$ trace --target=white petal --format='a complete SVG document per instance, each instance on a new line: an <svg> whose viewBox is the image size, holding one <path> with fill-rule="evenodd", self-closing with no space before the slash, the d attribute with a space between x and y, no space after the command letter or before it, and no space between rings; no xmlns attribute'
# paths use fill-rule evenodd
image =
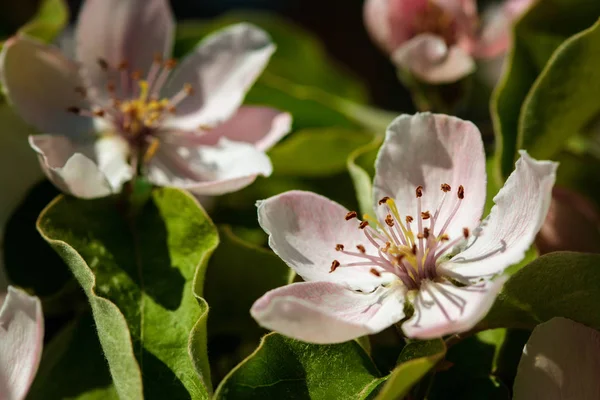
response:
<svg viewBox="0 0 600 400"><path fill-rule="evenodd" d="M538 161L531 158L525 151L521 151L521 158L517 161L515 171L510 175L505 184L494 199L495 204L489 216L482 224L482 230L471 245L464 251L458 254L442 267L466 278L485 276L496 274L501 272L506 268L521 261L524 257L527 250L532 244L546 217L551 201L551 194L556 176L557 163L546 161Z"/></svg>
<svg viewBox="0 0 600 400"><path fill-rule="evenodd" d="M379 332L399 321L404 317L403 307L404 297L403 286L398 284L390 288L381 287L372 293L364 293L353 291L343 286L328 282L307 282L291 284L268 292L253 304L251 313L260 325L293 338L308 342L323 344L344 342L362 336Z"/></svg>
<svg viewBox="0 0 600 400"><path fill-rule="evenodd" d="M457 287L450 283L440 283L428 281L423 281L413 304L414 308L414 315L401 326L407 337L423 339L429 339L441 337L449 334L465 332L474 327L487 313L493 304L497 295L506 279L502 276L492 281L484 281L464 287Z"/></svg>
<svg viewBox="0 0 600 400"><path fill-rule="evenodd" d="M68 107L86 107L85 102L75 89L82 86L76 64L66 59L57 48L49 46L30 38L19 36L6 41L0 56L1 70L0 75L2 84L9 100L23 119L44 133L61 133L72 137L89 135L93 130L92 119L76 115L67 111Z"/></svg>
<svg viewBox="0 0 600 400"><path fill-rule="evenodd" d="M564 318L554 318L549 321L539 325L535 328L524 349L518 368L514 386L514 400L567 400L600 399L600 332Z"/></svg>
<svg viewBox="0 0 600 400"><path fill-rule="evenodd" d="M171 138L170 142L187 146L200 145L209 145L213 146L217 144L221 138L226 138L232 141L251 143L260 151L266 151L276 144L280 140L291 130L292 119L290 114L266 107L252 106L241 106L231 118L215 127L204 133L179 131L179 138L177 133ZM167 136L166 140L170 140Z"/></svg>
<svg viewBox="0 0 600 400"><path fill-rule="evenodd" d="M130 72L140 70L144 77L151 66L155 54L159 54L166 58L170 54L174 33L175 23L167 0L86 0L83 4L76 27L77 57L84 67L86 77L92 86L103 89L108 81L106 72L99 67L98 60L103 59L115 70L121 62L126 61ZM120 77L116 74L112 79Z"/></svg>
<svg viewBox="0 0 600 400"><path fill-rule="evenodd" d="M230 118L241 104L247 91L262 72L275 49L268 35L259 28L248 24L237 24L212 34L201 42L194 52L185 58L170 80L164 94L167 97L171 97L181 90L187 82L194 88L194 94L186 99L176 107L176 116L169 123L174 127L185 130L194 130L201 126L214 126Z"/></svg>
<svg viewBox="0 0 600 400"><path fill-rule="evenodd" d="M472 73L475 69L475 64L471 56L461 48L457 46L448 47L442 38L431 34L420 34L404 44L394 51L392 55L392 60L395 65L400 68L408 71L421 80L428 83L435 84L452 83Z"/></svg>
<svg viewBox="0 0 600 400"><path fill-rule="evenodd" d="M369 272L372 266L340 267L330 274L332 262L337 259L342 265L351 262L364 261L359 258L336 251L336 244L343 244L347 250L356 251L356 245L363 244L368 254L374 255L374 248L368 242L356 219L345 221L348 210L342 206L322 196L309 192L289 191L258 203L258 219L261 226L269 235L269 244L275 253L279 256L306 281L327 281L334 282L367 292L386 281L386 277L377 277Z"/></svg>
<svg viewBox="0 0 600 400"><path fill-rule="evenodd" d="M0 312L0 398L8 400L17 400L24 399L36 374L42 351L44 331L44 325L41 304L38 298L30 296L19 290L9 287L8 294Z"/></svg>
<svg viewBox="0 0 600 400"><path fill-rule="evenodd" d="M486 187L485 156L480 132L472 123L444 115L421 113L413 116L404 115L399 117L388 127L385 140L379 152L376 162L376 175L374 181L374 204L384 196L395 198L400 213L417 217L417 202L415 190L419 185L423 185L422 211L429 211L433 215L440 204L444 195L439 186L447 182L453 190L448 194L437 220L434 232L437 235L452 213L457 203L461 203L446 232L453 238L460 236L464 227L472 229L479 224L485 203ZM460 185L464 186L465 194L464 199L459 201L457 191Z"/></svg>
<svg viewBox="0 0 600 400"><path fill-rule="evenodd" d="M217 146L184 147L172 145L165 143L160 147L158 152L148 165L147 170L148 179L155 184L161 186L172 186L184 188L198 195L218 195L238 190L250 184L260 175L268 176L272 173L272 168L269 158L262 152L256 149L253 145L221 139Z"/></svg>
<svg viewBox="0 0 600 400"><path fill-rule="evenodd" d="M70 140L65 136L43 135L36 135L29 138L30 145L37 153L43 170L51 181L61 190L76 197L85 198L96 198L110 195L119 192L123 183L131 179L133 175L133 171L127 162L127 145L121 138L114 136L106 137L96 141L79 142Z"/></svg>

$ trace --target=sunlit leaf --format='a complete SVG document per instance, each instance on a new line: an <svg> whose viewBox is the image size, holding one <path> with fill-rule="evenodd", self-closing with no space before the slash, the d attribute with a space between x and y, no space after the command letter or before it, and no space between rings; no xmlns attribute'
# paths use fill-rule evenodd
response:
<svg viewBox="0 0 600 400"><path fill-rule="evenodd" d="M206 351L206 330L207 304L201 297L205 265L208 257L217 245L218 237L213 224L191 196L179 190L166 188L153 190L148 203L134 213L115 198L84 200L61 196L51 203L38 219L38 230L66 262L88 297L93 313L101 345L107 360L116 390L121 398L139 399L143 392L147 398L208 398L210 376Z"/></svg>

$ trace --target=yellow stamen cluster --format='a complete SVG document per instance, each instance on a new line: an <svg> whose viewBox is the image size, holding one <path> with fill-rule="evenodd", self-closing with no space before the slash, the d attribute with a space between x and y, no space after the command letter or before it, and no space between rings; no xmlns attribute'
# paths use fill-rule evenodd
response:
<svg viewBox="0 0 600 400"><path fill-rule="evenodd" d="M160 100L149 98L149 87L148 82L144 80L138 81L140 92L139 98L122 102L119 106L119 108L127 118L125 122L124 127L128 132L134 135L139 134L145 127L153 127L163 118L165 111L169 111L169 100L165 98Z"/></svg>

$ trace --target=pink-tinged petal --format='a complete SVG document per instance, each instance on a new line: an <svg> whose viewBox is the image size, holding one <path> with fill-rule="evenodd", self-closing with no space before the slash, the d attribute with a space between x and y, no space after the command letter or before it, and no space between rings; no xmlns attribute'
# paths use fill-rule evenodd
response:
<svg viewBox="0 0 600 400"><path fill-rule="evenodd" d="M600 332L564 318L558 317L537 326L533 331L524 349L517 371L513 391L515 400L531 400L600 399Z"/></svg>
<svg viewBox="0 0 600 400"><path fill-rule="evenodd" d="M292 119L290 114L266 107L252 106L243 106L228 120L205 132L174 132L164 137L167 142L188 147L204 145L215 146L222 137L234 141L253 144L259 151L267 151L291 130Z"/></svg>
<svg viewBox="0 0 600 400"><path fill-rule="evenodd" d="M250 312L254 319L263 327L302 341L321 344L345 342L362 336L379 332L394 324L403 318L404 288L399 284L389 288L381 287L370 293L357 292L332 282L305 282L288 285L268 292L253 304Z"/></svg>
<svg viewBox="0 0 600 400"><path fill-rule="evenodd" d="M92 120L66 111L70 107L86 107L81 95L75 89L82 86L76 65L64 57L57 48L49 46L30 38L19 36L11 39L5 43L0 56L0 79L9 100L24 120L43 132L57 132L71 136L90 134L93 130Z"/></svg>
<svg viewBox="0 0 600 400"><path fill-rule="evenodd" d="M197 195L220 195L238 190L252 183L259 176L269 176L272 172L272 166L266 154L258 150L252 145L245 143L235 142L222 138L216 146L184 147L163 143L155 156L148 165L147 170L148 179L155 184L161 186L172 186L186 189Z"/></svg>
<svg viewBox="0 0 600 400"><path fill-rule="evenodd" d="M310 192L296 191L289 191L258 203L258 222L269 235L269 244L275 253L280 257L306 281L326 281L338 283L367 293L386 281L387 276L377 277L369 272L373 266L343 266L357 261L357 257L344 254L336 250L336 244L342 244L346 250L356 252L356 246L360 244L366 248L367 254L373 255L374 247L370 245L362 230L358 228L359 222L355 219L346 221L345 217L348 212L346 208L322 196ZM339 261L342 266L330 272L333 260Z"/></svg>
<svg viewBox="0 0 600 400"><path fill-rule="evenodd" d="M475 64L471 56L459 46L451 46L450 49L441 37L430 34L420 34L404 44L395 50L392 55L392 61L398 68L408 71L417 78L427 83L436 84L450 83L458 81L471 73L475 70Z"/></svg>
<svg viewBox="0 0 600 400"><path fill-rule="evenodd" d="M168 122L171 126L184 130L195 130L203 126L214 126L232 117L241 104L247 91L262 72L275 49L270 37L262 30L252 25L244 23L231 26L215 33L204 39L194 51L184 59L180 66L176 69L163 94L167 97L175 96L186 84L191 84L195 93L177 105L174 118Z"/></svg>
<svg viewBox="0 0 600 400"><path fill-rule="evenodd" d="M522 260L527 250L532 244L546 217L551 201L551 194L556 176L557 163L548 161L538 161L530 157L525 151L520 151L521 157L517 162L515 171L510 175L505 184L494 199L494 205L488 218L481 223L481 232L474 232L474 240L467 249L456 255L447 263L443 267L466 278L472 278L500 273L506 268Z"/></svg>
<svg viewBox="0 0 600 400"><path fill-rule="evenodd" d="M440 186L445 183L451 185L451 192L447 193L434 229L436 236L453 213L456 206L460 203L459 207L445 232L453 239L461 235L464 227L472 229L479 225L483 210L486 194L485 156L480 132L473 123L449 116L427 113L420 113L413 116L405 115L399 117L388 127L385 140L379 152L376 162L376 175L374 181L374 204L386 195L395 199L399 212L404 216L417 217L417 200L415 192L418 185L423 186L422 211L428 211L434 216L444 196ZM464 200L459 200L457 194L460 185L464 186Z"/></svg>
<svg viewBox="0 0 600 400"><path fill-rule="evenodd" d="M83 65L86 78L91 85L98 88L104 88L107 83L107 73L101 69L98 60L103 59L115 70L123 61L127 62L129 71L141 71L143 77L148 72L157 53L165 58L169 57L173 40L175 24L168 0L86 0L83 5L79 15L76 28L77 58ZM111 78L118 78L118 74Z"/></svg>
<svg viewBox="0 0 600 400"><path fill-rule="evenodd" d="M363 12L365 25L373 40L386 52L391 54L396 49L414 35L414 26L418 19L422 19L429 6L429 0L366 0Z"/></svg>
<svg viewBox="0 0 600 400"><path fill-rule="evenodd" d="M30 296L23 292L12 287L8 287L8 294L0 312L0 398L10 400L19 400L24 399L34 378L38 368L42 352L44 329L44 324L41 304L38 298Z"/></svg>
<svg viewBox="0 0 600 400"><path fill-rule="evenodd" d="M123 183L131 179L133 175L133 171L127 161L127 144L117 136L106 137L96 141L76 142L64 136L46 135L36 135L29 138L30 145L37 153L43 170L47 176L59 189L68 194L81 198L96 198L110 195L119 192Z"/></svg>
<svg viewBox="0 0 600 400"><path fill-rule="evenodd" d="M533 0L508 0L504 4L491 6L486 9L482 16L482 27L474 52L474 57L487 59L496 57L505 53L510 45L512 25L529 7L533 2Z"/></svg>
<svg viewBox="0 0 600 400"><path fill-rule="evenodd" d="M450 283L423 281L418 293L413 302L414 315L402 325L402 329L407 337L422 339L431 339L450 334L464 332L473 328L487 313L493 304L506 279L505 277L500 277L492 281L482 281L472 285L462 287L458 287Z"/></svg>

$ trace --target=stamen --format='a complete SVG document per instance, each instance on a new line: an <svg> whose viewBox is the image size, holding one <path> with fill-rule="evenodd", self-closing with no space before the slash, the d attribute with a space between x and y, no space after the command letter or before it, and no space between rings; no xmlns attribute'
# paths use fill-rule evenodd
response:
<svg viewBox="0 0 600 400"><path fill-rule="evenodd" d="M409 223L413 222L413 217L409 215L408 216L407 214L406 219L407 224L411 224Z"/></svg>
<svg viewBox="0 0 600 400"><path fill-rule="evenodd" d="M97 61L98 64L103 71L108 71L109 67L109 65L107 61L101 58L98 58Z"/></svg>
<svg viewBox="0 0 600 400"><path fill-rule="evenodd" d="M463 235L466 240L469 236L469 229L466 227L464 227L463 230Z"/></svg>
<svg viewBox="0 0 600 400"><path fill-rule="evenodd" d="M446 193L451 191L451 186L449 184L445 183L441 184L441 190Z"/></svg>
<svg viewBox="0 0 600 400"><path fill-rule="evenodd" d="M334 272L340 265L340 262L337 260L333 260L332 265L331 263L330 273Z"/></svg>
<svg viewBox="0 0 600 400"><path fill-rule="evenodd" d="M144 155L144 162L146 163L152 159L152 158L156 153L159 147L159 141L157 138L153 138L149 145L147 150L145 154Z"/></svg>
<svg viewBox="0 0 600 400"><path fill-rule="evenodd" d="M387 196L383 197L383 198L379 200L378 204L381 205L382 205L388 202L389 199L390 201L390 197Z"/></svg>
<svg viewBox="0 0 600 400"><path fill-rule="evenodd" d="M465 192L464 187L461 185L460 184L457 194L458 198L462 200L463 198L464 200Z"/></svg>
<svg viewBox="0 0 600 400"><path fill-rule="evenodd" d="M423 194L423 188L420 184L416 189L416 196L417 198L421 198Z"/></svg>
<svg viewBox="0 0 600 400"><path fill-rule="evenodd" d="M371 268L369 272L377 277L381 277L381 273L377 270L375 268Z"/></svg>
<svg viewBox="0 0 600 400"><path fill-rule="evenodd" d="M356 247L359 251L360 252L364 254L366 253L366 250L364 246L362 245L357 245Z"/></svg>
<svg viewBox="0 0 600 400"><path fill-rule="evenodd" d="M425 212L421 212L421 218L424 220L426 220L430 218L431 216L429 211L423 211Z"/></svg>
<svg viewBox="0 0 600 400"><path fill-rule="evenodd" d="M385 222L389 227L393 227L394 225L394 221L391 215L389 214L388 214L385 219Z"/></svg>
<svg viewBox="0 0 600 400"><path fill-rule="evenodd" d="M359 229L365 229L369 224L369 222L367 221L362 221L359 225Z"/></svg>
<svg viewBox="0 0 600 400"><path fill-rule="evenodd" d="M344 249L344 245L340 244L336 244L336 248L335 246L336 251L343 251Z"/></svg>
<svg viewBox="0 0 600 400"><path fill-rule="evenodd" d="M347 221L357 217L357 212L355 211L351 211L346 214L345 219Z"/></svg>

